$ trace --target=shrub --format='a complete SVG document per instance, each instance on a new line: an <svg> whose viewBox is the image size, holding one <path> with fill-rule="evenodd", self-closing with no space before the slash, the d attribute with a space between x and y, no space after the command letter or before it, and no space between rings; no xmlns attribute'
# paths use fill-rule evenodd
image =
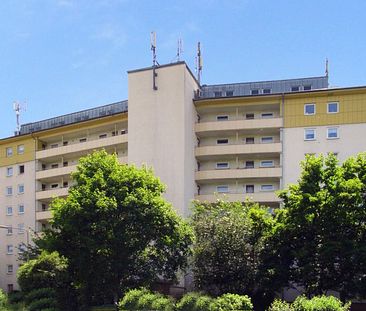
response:
<svg viewBox="0 0 366 311"><path fill-rule="evenodd" d="M36 300L32 301L28 306L29 311L43 311L45 308L46 310L51 308L52 309L56 308L56 302L54 298L53 298L45 297L47 298L43 298Z"/></svg>
<svg viewBox="0 0 366 311"><path fill-rule="evenodd" d="M212 302L212 298L208 296L196 292L192 292L185 295L177 302L176 307L176 311L209 311L209 307L211 302Z"/></svg>
<svg viewBox="0 0 366 311"><path fill-rule="evenodd" d="M231 294L225 294L213 300L211 304L210 309L212 311L227 311L231 310L240 311L251 311L253 310L253 306L249 297L245 295Z"/></svg>
<svg viewBox="0 0 366 311"><path fill-rule="evenodd" d="M268 311L295 311L292 306L288 303L279 299L277 299L273 301L271 305L268 309Z"/></svg>
<svg viewBox="0 0 366 311"><path fill-rule="evenodd" d="M7 296L3 291L3 290L0 289L0 308L2 308L6 306L8 301Z"/></svg>
<svg viewBox="0 0 366 311"><path fill-rule="evenodd" d="M139 306L139 299L144 295L149 292L148 290L144 288L139 288L141 289L133 289L128 291L120 301L118 305L119 309L124 311L127 310L136 310Z"/></svg>
<svg viewBox="0 0 366 311"><path fill-rule="evenodd" d="M51 288L40 288L30 291L25 297L25 301L28 305L29 304L34 301L43 298L54 298L55 296L55 290Z"/></svg>
<svg viewBox="0 0 366 311"><path fill-rule="evenodd" d="M23 292L19 291L12 291L12 292L8 294L8 300L9 304L17 304L23 301L24 300L24 296Z"/></svg>
<svg viewBox="0 0 366 311"><path fill-rule="evenodd" d="M297 297L293 304L294 311L346 311L350 310L350 303L343 304L340 300L335 297L331 296L326 296L316 296L311 299L307 299L306 297L302 296Z"/></svg>

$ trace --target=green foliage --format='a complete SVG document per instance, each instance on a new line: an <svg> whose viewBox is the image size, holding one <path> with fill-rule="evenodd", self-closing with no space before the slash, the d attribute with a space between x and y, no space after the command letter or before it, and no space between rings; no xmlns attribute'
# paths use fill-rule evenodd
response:
<svg viewBox="0 0 366 311"><path fill-rule="evenodd" d="M185 295L176 303L176 311L207 311L211 310L209 308L212 301L212 298L206 295L197 292L193 292Z"/></svg>
<svg viewBox="0 0 366 311"><path fill-rule="evenodd" d="M295 311L290 303L288 303L279 299L275 299L272 303L268 309L268 311Z"/></svg>
<svg viewBox="0 0 366 311"><path fill-rule="evenodd" d="M215 299L214 299L210 306L210 311L227 311L231 310L240 311L251 311L253 310L253 306L249 297L245 295L229 294L225 294Z"/></svg>
<svg viewBox="0 0 366 311"><path fill-rule="evenodd" d="M20 291L13 291L10 293L8 293L8 300L9 304L17 304L23 301L24 299L24 293Z"/></svg>
<svg viewBox="0 0 366 311"><path fill-rule="evenodd" d="M4 307L6 306L8 302L8 298L7 296L1 288L0 290L0 307Z"/></svg>
<svg viewBox="0 0 366 311"><path fill-rule="evenodd" d="M43 239L43 247L49 250L56 250L68 259L70 273L79 291L81 304L87 309L90 304L114 300L121 295L122 290L136 286L148 285L155 281L159 275L168 280L175 281L177 269L185 269L193 237L192 231L188 224L181 219L163 197L164 186L149 169L119 164L115 155L109 155L103 150L80 159L76 172L71 175L76 184L71 188L67 199L58 199L52 203L52 230L47 231Z"/></svg>
<svg viewBox="0 0 366 311"><path fill-rule="evenodd" d="M297 185L290 185L288 189L280 192L279 196L283 199L284 208L277 217L277 225L273 236L272 245L277 244L278 250L273 258L281 266L283 272L289 271L288 280L304 287L307 296L324 294L329 290L339 291L342 299L353 297L362 297L366 295L366 233L366 152L347 160L341 166L334 155L316 157L308 155L302 165L302 173Z"/></svg>
<svg viewBox="0 0 366 311"><path fill-rule="evenodd" d="M332 296L318 296L311 298L313 299L308 299L303 296L298 296L292 305L294 311L346 311L350 310L350 303L344 304L338 299Z"/></svg>
<svg viewBox="0 0 366 311"><path fill-rule="evenodd" d="M274 283L275 275L271 266L266 264L264 254L268 247L267 240L274 226L274 219L267 209L255 204L248 203L244 205L238 201L234 203L219 201L214 204L195 202L192 218L192 223L196 236L196 241L194 245L194 264L193 269L196 287L216 296L225 293L249 294L251 296L258 296L262 301L273 295L279 285Z"/></svg>
<svg viewBox="0 0 366 311"><path fill-rule="evenodd" d="M151 292L146 289L142 288L143 289L134 289L127 292L119 303L119 310L124 311L148 311L152 310L163 311L174 311L174 303L172 299L157 293Z"/></svg>
<svg viewBox="0 0 366 311"><path fill-rule="evenodd" d="M44 298L42 298L32 301L28 306L29 311L43 311L49 309L55 310L56 306L56 302L54 298L46 297Z"/></svg>
<svg viewBox="0 0 366 311"><path fill-rule="evenodd" d="M51 288L38 288L40 289L35 289L29 292L25 297L25 302L29 305L32 301L37 300L44 298L54 298L56 294L55 290Z"/></svg>

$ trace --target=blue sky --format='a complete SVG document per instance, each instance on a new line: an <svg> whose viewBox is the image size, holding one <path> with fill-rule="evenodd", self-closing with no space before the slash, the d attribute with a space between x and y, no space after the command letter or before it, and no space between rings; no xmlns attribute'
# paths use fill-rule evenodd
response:
<svg viewBox="0 0 366 311"><path fill-rule="evenodd" d="M201 41L204 65L202 83L210 84L277 79L324 75L325 58L329 57L330 69L330 82L332 86L366 85L366 17L366 0L310 0L304 1L286 0L188 0L184 1L104 0L0 0L0 138L11 136L15 128L15 115L12 109L12 101L26 102L27 110L21 117L21 122L26 123L126 99L128 87L126 71L151 65L150 32L156 30L158 60L161 64L174 62L178 37L182 39L184 51L182 57L193 70L197 41Z"/></svg>

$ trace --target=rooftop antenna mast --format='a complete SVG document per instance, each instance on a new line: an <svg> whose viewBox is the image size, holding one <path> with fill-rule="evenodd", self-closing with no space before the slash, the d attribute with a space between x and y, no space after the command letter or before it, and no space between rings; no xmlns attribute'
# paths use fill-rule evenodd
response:
<svg viewBox="0 0 366 311"><path fill-rule="evenodd" d="M203 66L201 52L200 42L198 42L197 51L196 64L197 80L200 86L201 82L202 68Z"/></svg>
<svg viewBox="0 0 366 311"><path fill-rule="evenodd" d="M13 110L15 111L16 117L16 121L17 125L15 133L15 135L19 135L20 133L20 115L22 111L26 111L26 109L25 104L22 104L17 101L14 101L13 106Z"/></svg>
<svg viewBox="0 0 366 311"><path fill-rule="evenodd" d="M328 77L329 75L329 67L328 58L326 58L325 67L325 76Z"/></svg>
<svg viewBox="0 0 366 311"><path fill-rule="evenodd" d="M182 39L178 39L177 46L177 62L181 61L180 60L180 56L182 55L183 51L183 43Z"/></svg>
<svg viewBox="0 0 366 311"><path fill-rule="evenodd" d="M153 58L153 90L157 90L158 89L156 85L156 79L157 75L156 70L157 65L159 65L156 59L156 33L153 31L150 36L151 49Z"/></svg>

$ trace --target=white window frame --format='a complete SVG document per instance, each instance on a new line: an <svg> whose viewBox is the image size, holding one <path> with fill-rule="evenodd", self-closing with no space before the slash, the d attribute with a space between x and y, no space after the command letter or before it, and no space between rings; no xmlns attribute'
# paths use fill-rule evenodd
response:
<svg viewBox="0 0 366 311"><path fill-rule="evenodd" d="M13 214L13 210L12 206L6 206L6 215L8 216L12 216Z"/></svg>
<svg viewBox="0 0 366 311"><path fill-rule="evenodd" d="M19 223L17 229L19 235L21 235L25 233L25 224L23 223Z"/></svg>
<svg viewBox="0 0 366 311"><path fill-rule="evenodd" d="M244 163L244 167L247 169L254 169L255 167L255 161L253 160L246 160ZM247 162L253 162L253 166L247 166Z"/></svg>
<svg viewBox="0 0 366 311"><path fill-rule="evenodd" d="M261 114L261 118L264 119L269 119L274 118L274 112L262 112Z"/></svg>
<svg viewBox="0 0 366 311"><path fill-rule="evenodd" d="M327 139L331 140L338 139L339 139L339 128L337 127L328 127L327 130ZM334 137L331 137L329 136L330 130L336 130L336 135L338 136Z"/></svg>
<svg viewBox="0 0 366 311"><path fill-rule="evenodd" d="M229 162L217 162L216 165L216 169L229 169L230 167L230 166ZM224 166L220 167L220 165L223 165L226 164L225 168Z"/></svg>
<svg viewBox="0 0 366 311"><path fill-rule="evenodd" d="M24 184L18 184L17 190L18 188L18 194L24 194L25 190Z"/></svg>
<svg viewBox="0 0 366 311"><path fill-rule="evenodd" d="M26 245L25 247L24 243L19 243L18 246L18 254L20 254L24 253L25 250L26 252Z"/></svg>
<svg viewBox="0 0 366 311"><path fill-rule="evenodd" d="M13 155L13 148L11 147L7 147L6 150L6 157L12 157Z"/></svg>
<svg viewBox="0 0 366 311"><path fill-rule="evenodd" d="M339 113L339 102L335 101L331 101L333 102L328 102L327 105L327 113L330 114L334 114ZM331 104L336 104L337 110L336 112L330 112L329 109L330 105L333 105Z"/></svg>
<svg viewBox="0 0 366 311"><path fill-rule="evenodd" d="M262 144L266 144L273 143L274 141L274 137L272 136L264 136L262 137L261 138L261 142ZM263 139L268 139L271 138L271 141L263 141Z"/></svg>
<svg viewBox="0 0 366 311"><path fill-rule="evenodd" d="M7 274L13 274L14 270L14 268L12 264L8 264L10 265L7 265Z"/></svg>
<svg viewBox="0 0 366 311"><path fill-rule="evenodd" d="M260 167L265 168L274 167L274 160L261 160L260 165ZM262 163L266 162L270 163L268 162L272 163L270 165L264 164Z"/></svg>
<svg viewBox="0 0 366 311"><path fill-rule="evenodd" d="M19 204L18 207L18 214L24 214L25 210L25 208L24 204ZM22 211L21 209L22 206Z"/></svg>
<svg viewBox="0 0 366 311"><path fill-rule="evenodd" d="M307 103L305 104L304 105L304 115L315 115L316 113L316 104L314 103ZM314 108L314 112L312 113L308 113L306 110L306 108L309 106L313 106Z"/></svg>
<svg viewBox="0 0 366 311"><path fill-rule="evenodd" d="M6 196L12 196L13 194L13 187L11 186L7 186L6 189ZM10 193L9 191L10 189Z"/></svg>
<svg viewBox="0 0 366 311"><path fill-rule="evenodd" d="M12 255L14 251L14 248L12 244L8 244L6 247L6 251L7 255Z"/></svg>
<svg viewBox="0 0 366 311"><path fill-rule="evenodd" d="M304 129L304 140L307 141L312 141L316 140L316 129L312 128L306 128L308 129ZM307 138L307 131L313 131L314 135L314 137L312 138Z"/></svg>
<svg viewBox="0 0 366 311"><path fill-rule="evenodd" d="M216 192L219 193L229 193L229 186L227 185L219 185L217 186L216 187ZM218 190L221 188L226 188L226 191Z"/></svg>
<svg viewBox="0 0 366 311"><path fill-rule="evenodd" d="M9 226L8 224L7 229L7 236L11 236L13 233L13 229L10 224Z"/></svg>
<svg viewBox="0 0 366 311"><path fill-rule="evenodd" d="M253 184L247 184L243 187L245 187L245 193L254 193L255 191L255 185ZM247 187L248 187L251 186L253 187L253 192L247 192Z"/></svg>
<svg viewBox="0 0 366 311"><path fill-rule="evenodd" d="M14 172L13 167L7 167L6 170L6 176L9 177L13 176L13 170Z"/></svg>
<svg viewBox="0 0 366 311"><path fill-rule="evenodd" d="M23 154L24 154L25 150L24 144L21 144L17 146L17 154L20 154L18 155Z"/></svg>
<svg viewBox="0 0 366 311"><path fill-rule="evenodd" d="M219 145L225 145L229 144L229 139L227 138L217 138L216 140L216 144ZM221 143L217 142L220 140L227 140L227 142L225 143Z"/></svg>
<svg viewBox="0 0 366 311"><path fill-rule="evenodd" d="M229 120L229 116L227 115L217 115L216 118L217 121L228 121Z"/></svg>
<svg viewBox="0 0 366 311"><path fill-rule="evenodd" d="M274 191L274 185L272 184L262 184L260 187L260 191L265 192ZM266 188L268 189L265 189Z"/></svg>

